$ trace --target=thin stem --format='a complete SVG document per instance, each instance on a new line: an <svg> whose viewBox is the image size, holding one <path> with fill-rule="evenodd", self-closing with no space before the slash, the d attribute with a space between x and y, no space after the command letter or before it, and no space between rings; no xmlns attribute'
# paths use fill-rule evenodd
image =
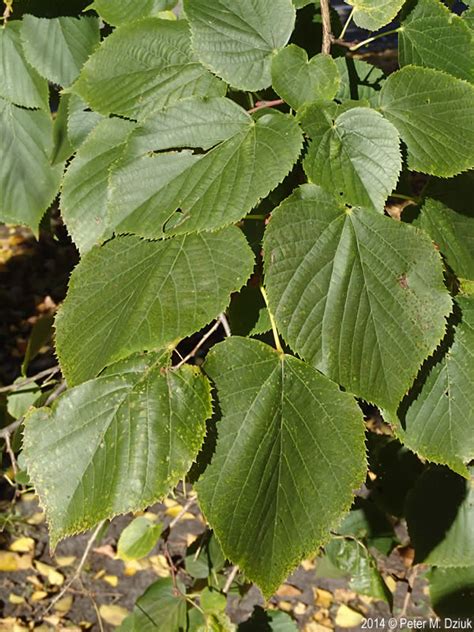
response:
<svg viewBox="0 0 474 632"><path fill-rule="evenodd" d="M230 326L226 316L223 312L219 316L219 320L221 323L223 327L226 337L230 337L232 335Z"/></svg>
<svg viewBox="0 0 474 632"><path fill-rule="evenodd" d="M72 584L79 578L94 543L106 520L102 520L97 526L88 541L80 561L73 575L64 586L63 588L50 603L44 614L50 611L53 607L64 595Z"/></svg>
<svg viewBox="0 0 474 632"><path fill-rule="evenodd" d="M254 220L258 221L265 220L267 217L267 215L263 214L251 214L244 217L244 221L247 220Z"/></svg>
<svg viewBox="0 0 474 632"><path fill-rule="evenodd" d="M355 7L353 7L348 17L338 38L339 40L343 40L346 33L348 27L352 20L353 15L355 10Z"/></svg>
<svg viewBox="0 0 474 632"><path fill-rule="evenodd" d="M228 576L225 584L222 591L225 594L227 594L238 572L238 566L233 566Z"/></svg>
<svg viewBox="0 0 474 632"><path fill-rule="evenodd" d="M44 404L45 407L49 407L67 388L66 382L62 381L51 393L46 400Z"/></svg>
<svg viewBox="0 0 474 632"><path fill-rule="evenodd" d="M222 325L222 324L219 318L212 327L204 335L195 347L173 368L176 370L178 369L190 359L195 356L197 352L208 338Z"/></svg>
<svg viewBox="0 0 474 632"><path fill-rule="evenodd" d="M20 417L20 418L0 430L0 439L5 439L15 432L17 428L19 428L23 422L24 421L24 417Z"/></svg>
<svg viewBox="0 0 474 632"><path fill-rule="evenodd" d="M330 54L332 40L333 38L331 30L331 24L330 13L329 0L320 0L322 22L322 26L323 36L321 52L324 54Z"/></svg>
<svg viewBox="0 0 474 632"><path fill-rule="evenodd" d="M419 203L419 198L397 193L391 193L389 197L405 200L411 201L415 203Z"/></svg>
<svg viewBox="0 0 474 632"><path fill-rule="evenodd" d="M349 51L353 52L370 43L382 37L393 34L397 33L402 29L399 27L394 29L383 32L366 39L359 43L350 47Z"/></svg>
<svg viewBox="0 0 474 632"><path fill-rule="evenodd" d="M250 114L251 114L261 109L275 107L284 104L284 101L281 99L275 99L277 100L263 101L257 101L254 107L253 107L246 111Z"/></svg>
<svg viewBox="0 0 474 632"><path fill-rule="evenodd" d="M271 311L269 307L268 297L264 288L261 284L260 290L264 299L267 308L271 323L273 336L274 337L275 345L277 351L282 354L284 353L281 344L275 320Z"/></svg>
<svg viewBox="0 0 474 632"><path fill-rule="evenodd" d="M42 371L32 376L20 381L6 386L0 387L0 393L16 391L23 387L44 377L50 377L60 371L60 366L56 366Z"/></svg>
<svg viewBox="0 0 474 632"><path fill-rule="evenodd" d="M187 501L178 514L170 523L169 525L169 529L172 529L188 510L195 502L195 498L193 497Z"/></svg>

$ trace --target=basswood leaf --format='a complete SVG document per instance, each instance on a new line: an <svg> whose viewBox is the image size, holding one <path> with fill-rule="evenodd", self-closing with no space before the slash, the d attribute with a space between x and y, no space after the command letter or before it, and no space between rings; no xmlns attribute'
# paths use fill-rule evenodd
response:
<svg viewBox="0 0 474 632"><path fill-rule="evenodd" d="M28 110L17 107L0 98L0 127L2 131L2 140L0 144L0 217L3 222L26 225L36 231L42 216L52 201L58 190L63 168L63 164L51 165L50 160L53 149L53 127L51 117L45 112Z"/></svg>
<svg viewBox="0 0 474 632"><path fill-rule="evenodd" d="M474 213L471 206L469 214L460 213L448 207L441 202L427 197L420 214L414 223L428 233L439 248L448 264L460 279L474 279Z"/></svg>
<svg viewBox="0 0 474 632"><path fill-rule="evenodd" d="M14 104L29 108L39 108L49 111L48 94L48 84L25 59L20 36L21 21L8 21L0 30L0 65L2 72L0 79L0 96Z"/></svg>
<svg viewBox="0 0 474 632"><path fill-rule="evenodd" d="M358 59L354 59L350 57L339 57L334 60L338 69L340 77L340 84L339 89L336 95L336 99L342 102L353 99L353 100L368 99L373 107L378 107L378 94L385 79L385 75L382 70L373 65Z"/></svg>
<svg viewBox="0 0 474 632"><path fill-rule="evenodd" d="M336 526L352 501L353 493L364 480L365 470L364 432L361 414L353 399L313 368L294 357L281 354L262 342L232 336L212 349L205 364L205 371L215 383L223 418L218 423L217 445L211 464L196 485L200 506L219 540L226 556L260 586L268 598L302 559L315 552L328 536L328 529Z"/></svg>
<svg viewBox="0 0 474 632"><path fill-rule="evenodd" d="M205 102L182 102L168 112L151 119L141 138L137 136L137 142L142 152L147 148L147 154L137 157L133 157L135 138L131 139L131 150L111 172L109 208L111 221L118 232L130 232L151 238L225 226L242 218L288 174L299 155L303 140L301 131L294 118L277 111L264 112L255 119L233 103L223 106L225 99L211 99ZM206 153L187 151L151 154L149 150L173 147L178 140L193 148L207 147L205 128L199 129L199 123L207 110L210 120L221 120L210 137L212 143L223 140ZM194 115L191 111L193 103L197 106ZM222 119L224 109L229 115ZM149 137L147 129L152 131Z"/></svg>
<svg viewBox="0 0 474 632"><path fill-rule="evenodd" d="M265 278L271 308L283 336L294 351L329 377L360 397L394 411L413 381L423 360L434 351L444 334L446 318L451 310L451 299L444 285L441 259L429 238L420 230L364 208L349 208L315 185L303 185L274 212L264 238Z"/></svg>
<svg viewBox="0 0 474 632"><path fill-rule="evenodd" d="M68 160L74 152L74 149L70 143L67 131L69 100L71 95L64 94L60 98L58 108L54 116L53 127L53 147L51 155L51 162L53 165Z"/></svg>
<svg viewBox="0 0 474 632"><path fill-rule="evenodd" d="M133 352L164 347L200 329L226 308L231 292L239 290L252 272L254 261L253 254L241 231L234 226L215 233L205 233L173 238L163 241L145 241L133 236L119 237L87 253L72 274L67 297L56 318L56 346L64 374L71 386L96 376L106 365Z"/></svg>
<svg viewBox="0 0 474 632"><path fill-rule="evenodd" d="M354 205L362 205L383 212L385 201L396 185L401 168L400 140L396 128L376 111L366 107L355 107L337 116L323 136L310 144L304 163L305 172L310 180L328 190L338 192L342 199Z"/></svg>
<svg viewBox="0 0 474 632"><path fill-rule="evenodd" d="M305 50L295 45L291 44L278 52L272 62L272 86L279 96L294 109L299 109L303 104L318 100L325 99L332 100L338 91L340 79L336 63L329 55L319 54L309 60Z"/></svg>
<svg viewBox="0 0 474 632"><path fill-rule="evenodd" d="M107 217L107 198L109 171L113 163L121 157L124 151L126 139L134 127L134 123L118 118L102 119L80 147L78 153L68 167L63 181L61 199L61 211L69 232L81 253L85 253L96 244L113 233Z"/></svg>
<svg viewBox="0 0 474 632"><path fill-rule="evenodd" d="M147 17L156 16L161 12L172 8L176 5L176 0L141 0L138 2L135 0L120 0L120 3L115 0L94 0L92 6L103 19L110 24L116 26Z"/></svg>
<svg viewBox="0 0 474 632"><path fill-rule="evenodd" d="M474 565L469 567L438 568L436 567L430 569L427 575L432 608L438 616L445 618L449 617L455 620L459 620L465 617L467 621L471 620L473 613L474 593Z"/></svg>
<svg viewBox="0 0 474 632"><path fill-rule="evenodd" d="M287 43L293 30L296 14L291 0L238 0L184 0L184 7L191 26L193 50L204 65L234 87L243 90L254 91L268 87L271 83L271 64L273 54Z"/></svg>
<svg viewBox="0 0 474 632"><path fill-rule="evenodd" d="M464 476L468 476L467 464L474 459L474 390L471 386L474 382L474 298L458 297L456 301L461 309L462 321L455 329L453 344L432 368L425 382L420 385L416 398L408 407L402 405L398 432L402 441L411 449L428 460L448 465L453 470Z"/></svg>
<svg viewBox="0 0 474 632"><path fill-rule="evenodd" d="M415 8L404 21L399 34L399 56L400 66L411 64L418 66L424 66L442 70L462 79L472 81L474 77L474 60L472 40L472 33L468 25L458 16L454 14L442 3L437 0L420 0Z"/></svg>
<svg viewBox="0 0 474 632"><path fill-rule="evenodd" d="M405 0L347 0L348 4L354 7L354 11L353 18L355 23L361 28L373 31L377 30L389 23L393 20L403 5Z"/></svg>
<svg viewBox="0 0 474 632"><path fill-rule="evenodd" d="M38 18L32 15L25 15L22 20L21 36L24 52L27 60L42 76L51 81L62 86L67 86L75 80L79 73L81 68L99 42L99 22L97 18L84 16L79 18L74 17Z"/></svg>
<svg viewBox="0 0 474 632"><path fill-rule="evenodd" d="M84 66L78 79L71 89L80 96L95 110L102 114L114 113L132 117L143 117L150 112L191 96L222 96L226 90L225 84L206 70L191 53L189 28L185 20L172 21L155 18L148 18L119 27L105 40Z"/></svg>
<svg viewBox="0 0 474 632"><path fill-rule="evenodd" d="M53 547L64 537L92 527L101 520L118 514L141 509L163 498L187 472L198 453L205 435L205 422L212 412L209 383L196 367L186 365L177 370L170 369L170 352L160 352L147 355L135 355L110 367L102 376L69 390L50 409L42 408L29 415L25 423L23 450L29 474L47 514Z"/></svg>
<svg viewBox="0 0 474 632"><path fill-rule="evenodd" d="M117 557L125 561L143 558L150 553L156 544L163 530L163 524L152 521L145 516L140 516L133 519L131 523L121 532L117 545Z"/></svg>
<svg viewBox="0 0 474 632"><path fill-rule="evenodd" d="M429 68L407 66L394 73L384 82L380 95L380 110L397 128L408 149L408 165L410 169L448 178L474 166L474 153L471 149L474 145L474 87L466 82L440 71ZM456 117L451 114L456 111Z"/></svg>
<svg viewBox="0 0 474 632"><path fill-rule="evenodd" d="M325 100L320 101L315 101L302 107L297 115L297 119L305 132L314 142L313 144L317 146L321 143L325 135L333 128L334 122L340 115L349 110L354 108L369 107L368 102L359 100L347 100L340 104L333 101Z"/></svg>
<svg viewBox="0 0 474 632"><path fill-rule="evenodd" d="M91 111L83 100L78 96L74 94L69 94L68 109L68 115L67 130L69 141L76 151L89 134L104 117L99 113Z"/></svg>
<svg viewBox="0 0 474 632"><path fill-rule="evenodd" d="M472 528L474 517L474 502L473 467L469 468L469 476L468 480L450 471L447 467L433 466L424 471L407 498L406 509L406 519L411 540L415 549L415 562L442 567L466 567L474 565L474 532Z"/></svg>

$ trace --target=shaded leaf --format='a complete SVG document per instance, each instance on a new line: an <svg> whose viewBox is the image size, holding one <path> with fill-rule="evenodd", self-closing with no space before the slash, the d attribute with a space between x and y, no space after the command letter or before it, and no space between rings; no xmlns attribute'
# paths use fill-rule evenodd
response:
<svg viewBox="0 0 474 632"><path fill-rule="evenodd" d="M295 45L291 44L278 52L274 57L272 63L272 86L279 96L294 109L298 109L305 104L316 100L325 99L332 100L338 91L340 79L336 63L329 55L319 54L309 60L305 50Z"/></svg>
<svg viewBox="0 0 474 632"><path fill-rule="evenodd" d="M56 339L58 356L69 384L75 384L95 376L107 365L135 351L154 349L174 344L180 339L200 329L225 309L232 291L239 290L253 271L253 255L241 232L233 226L215 233L195 234L159 242L144 241L133 236L119 237L87 253L72 274L68 295L56 318Z"/></svg>
<svg viewBox="0 0 474 632"><path fill-rule="evenodd" d="M339 57L334 60L338 69L340 79L340 83L336 98L340 101L368 99L373 107L378 107L378 94L385 79L385 75L383 71L375 66L359 59L354 59L350 57Z"/></svg>
<svg viewBox="0 0 474 632"><path fill-rule="evenodd" d="M393 411L412 383L423 360L434 351L444 334L445 320L451 309L451 300L444 286L441 260L432 243L420 230L362 208L349 209L314 185L303 185L274 212L264 240L266 283L270 304L278 326L291 348L329 377L360 397Z"/></svg>
<svg viewBox="0 0 474 632"><path fill-rule="evenodd" d="M299 561L316 550L326 538L328 530L338 522L351 503L353 490L362 482L365 470L364 435L360 412L352 399L310 366L291 356L278 354L274 349L255 340L233 337L212 348L204 368L215 383L223 416L218 425L217 447L211 463L197 484L198 498L203 511L221 544L225 555L242 569L249 578L260 586L266 596L270 596ZM228 507L233 507L230 520Z"/></svg>
<svg viewBox="0 0 474 632"><path fill-rule="evenodd" d="M127 23L147 17L158 16L159 13L174 7L177 0L140 0L140 3L135 0L120 0L120 3L115 0L94 0L92 6L103 19L110 24L116 26Z"/></svg>
<svg viewBox="0 0 474 632"><path fill-rule="evenodd" d="M437 615L445 618L449 617L458 620L463 617L474 617L474 566L463 568L432 568L429 572L428 576L429 588L432 606Z"/></svg>
<svg viewBox="0 0 474 632"><path fill-rule="evenodd" d="M109 172L114 162L122 156L125 148L125 141L133 129L133 123L118 118L100 120L80 147L64 176L60 203L61 211L69 232L81 253L86 252L112 234L112 228L107 213L107 207Z"/></svg>
<svg viewBox="0 0 474 632"><path fill-rule="evenodd" d="M93 109L102 114L116 113L131 117L143 117L150 112L191 96L222 96L227 89L222 82L206 70L191 53L189 28L184 20L172 21L155 18L148 18L122 26L115 30L89 59L71 89L85 100Z"/></svg>
<svg viewBox="0 0 474 632"><path fill-rule="evenodd" d="M15 106L0 98L0 126L2 130L2 140L0 147L0 219L9 223L26 225L36 231L42 216L52 201L58 190L63 167L62 163L51 167L50 161L53 145L52 120L46 112L26 110Z"/></svg>
<svg viewBox="0 0 474 632"><path fill-rule="evenodd" d="M193 49L202 63L216 74L234 87L243 90L253 91L268 87L271 83L271 66L273 53L288 42L294 26L295 18L295 10L290 0L240 0L236 2L232 0L185 0L184 7L191 26Z"/></svg>
<svg viewBox="0 0 474 632"><path fill-rule="evenodd" d="M161 523L157 523L144 516L139 516L132 521L121 533L117 545L117 556L123 560L139 559L145 557L155 546L162 532L163 526Z"/></svg>
<svg viewBox="0 0 474 632"><path fill-rule="evenodd" d="M474 518L474 489L472 478L472 468L470 468L471 478L468 480L452 472L447 467L433 466L424 472L407 498L406 517L410 535L415 551L415 563L424 563L444 567L468 567L474 565L474 533L472 529L472 522Z"/></svg>
<svg viewBox="0 0 474 632"><path fill-rule="evenodd" d="M163 498L186 473L197 455L205 436L205 420L212 414L209 384L196 368L186 365L175 371L169 368L169 352L131 357L110 367L104 375L67 391L50 409L42 408L29 415L25 423L24 440L24 454L29 474L47 514L53 548L62 537L91 528L101 520L122 513L139 510Z"/></svg>
<svg viewBox="0 0 474 632"><path fill-rule="evenodd" d="M81 98L74 94L69 94L68 111L67 131L69 140L75 151L81 145L88 135L104 117L100 114L89 110L87 105Z"/></svg>
<svg viewBox="0 0 474 632"><path fill-rule="evenodd" d="M2 72L0 79L0 96L14 104L29 108L39 108L49 111L48 94L48 84L25 59L20 36L21 22L17 21L8 21L0 30L0 65Z"/></svg>
<svg viewBox="0 0 474 632"><path fill-rule="evenodd" d="M384 82L380 95L380 110L395 125L408 149L408 166L412 170L444 177L450 177L474 166L474 153L471 149L474 145L474 86L438 70L411 66L407 66L394 73ZM451 115L455 110L456 116Z"/></svg>
<svg viewBox="0 0 474 632"><path fill-rule="evenodd" d="M67 86L75 80L79 73L82 66L99 43L99 22L97 18L84 16L78 18L72 17L60 17L51 19L39 18L32 15L25 15L22 20L21 37L26 58L31 65L40 75L53 82L62 86Z"/></svg>
<svg viewBox="0 0 474 632"><path fill-rule="evenodd" d="M22 375L26 376L26 372L29 364L38 354L43 346L51 340L53 329L54 315L46 315L37 319L33 326L30 336L29 335L27 346L22 364Z"/></svg>

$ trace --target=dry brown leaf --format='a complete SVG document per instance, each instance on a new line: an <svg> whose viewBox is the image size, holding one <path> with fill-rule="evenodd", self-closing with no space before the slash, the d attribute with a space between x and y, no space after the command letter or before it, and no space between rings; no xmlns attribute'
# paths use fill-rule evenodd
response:
<svg viewBox="0 0 474 632"><path fill-rule="evenodd" d="M12 632L14 626L17 621L17 619L12 617L6 617L8 618L1 619L0 622L0 632Z"/></svg>
<svg viewBox="0 0 474 632"><path fill-rule="evenodd" d="M282 584L279 588L276 593L277 596L283 598L296 598L301 596L302 592L297 588L289 584Z"/></svg>
<svg viewBox="0 0 474 632"><path fill-rule="evenodd" d="M300 602L298 602L294 608L293 613L298 616L302 616L306 613L307 607L304 603Z"/></svg>
<svg viewBox="0 0 474 632"><path fill-rule="evenodd" d="M356 599L357 599L357 594L353 591L343 588L337 588L334 592L333 597L335 602L346 604Z"/></svg>
<svg viewBox="0 0 474 632"><path fill-rule="evenodd" d="M301 564L302 567L305 571L309 571L314 569L315 567L316 566L314 561L312 560L304 560Z"/></svg>
<svg viewBox="0 0 474 632"><path fill-rule="evenodd" d="M314 622L310 622L304 627L303 632L328 632L328 627L326 627L319 623Z"/></svg>
<svg viewBox="0 0 474 632"><path fill-rule="evenodd" d="M363 615L344 604L341 604L337 612L335 622L337 626L344 628L350 628L355 627L360 625L364 618Z"/></svg>
<svg viewBox="0 0 474 632"><path fill-rule="evenodd" d="M100 554L110 558L111 559L116 559L116 556L115 551L111 545L107 544L92 549L94 553Z"/></svg>
<svg viewBox="0 0 474 632"><path fill-rule="evenodd" d="M116 605L101 605L99 608L100 615L104 621L114 626L118 626L122 623L125 618L129 613L126 609L120 606Z"/></svg>

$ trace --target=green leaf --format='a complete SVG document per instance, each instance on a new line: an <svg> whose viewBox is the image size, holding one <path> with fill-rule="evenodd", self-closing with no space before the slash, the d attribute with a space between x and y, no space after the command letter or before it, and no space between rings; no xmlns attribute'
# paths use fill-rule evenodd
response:
<svg viewBox="0 0 474 632"><path fill-rule="evenodd" d="M60 17L51 19L39 18L32 15L25 15L22 21L21 38L26 59L36 70L40 75L53 82L62 86L68 86L76 79L83 65L99 43L99 22L97 18L91 17Z"/></svg>
<svg viewBox="0 0 474 632"><path fill-rule="evenodd" d="M69 95L67 131L69 140L74 149L77 150L91 132L104 117L100 114L89 110L87 105L81 98L74 94Z"/></svg>
<svg viewBox="0 0 474 632"><path fill-rule="evenodd" d="M266 283L271 309L286 341L300 356L352 393L394 411L413 381L423 360L434 351L444 334L445 320L451 309L451 300L444 286L441 259L430 240L420 230L372 211L359 208L350 209L314 185L303 185L274 212L264 240Z"/></svg>
<svg viewBox="0 0 474 632"><path fill-rule="evenodd" d="M451 618L458 621L461 617L472 618L474 615L474 566L463 568L432 568L427 575L432 606L437 615L444 618Z"/></svg>
<svg viewBox="0 0 474 632"><path fill-rule="evenodd" d="M0 79L0 96L17 105L29 108L39 108L49 111L48 95L48 84L25 59L20 37L21 21L10 21L0 29L0 65L2 72Z"/></svg>
<svg viewBox="0 0 474 632"><path fill-rule="evenodd" d="M176 0L141 0L138 2L135 0L120 0L120 3L115 0L94 0L92 7L105 21L114 26L118 26L124 24L147 17L151 17L156 16L163 11L173 8L176 4Z"/></svg>
<svg viewBox="0 0 474 632"><path fill-rule="evenodd" d="M474 214L471 207L469 214L459 213L438 201L427 198L424 204L419 217L413 223L427 232L440 249L448 264L459 278L474 279Z"/></svg>
<svg viewBox="0 0 474 632"><path fill-rule="evenodd" d="M26 225L36 231L42 216L53 200L58 190L63 168L62 163L51 167L50 160L53 149L53 123L48 113L41 111L32 111L17 107L0 98L0 127L2 131L2 141L0 145L0 217L3 222Z"/></svg>
<svg viewBox="0 0 474 632"><path fill-rule="evenodd" d="M71 89L80 96L95 110L102 114L116 113L135 118L142 118L152 111L192 96L222 96L226 90L225 84L208 72L191 53L189 27L184 20L172 21L155 18L147 18L118 28L105 40L84 66L78 79Z"/></svg>
<svg viewBox="0 0 474 632"><path fill-rule="evenodd" d="M354 7L353 19L357 26L361 28L373 31L377 30L389 23L393 20L403 5L405 0L347 0L348 4Z"/></svg>
<svg viewBox="0 0 474 632"><path fill-rule="evenodd" d="M24 416L33 404L38 400L41 393L40 387L34 382L18 387L8 395L7 402L7 410L8 414L15 419L18 419ZM23 377L13 383L16 384L23 381Z"/></svg>
<svg viewBox="0 0 474 632"><path fill-rule="evenodd" d="M305 50L295 45L291 44L278 52L272 62L272 85L277 94L294 109L298 109L305 104L316 100L325 99L332 100L338 91L340 79L336 63L329 55L319 54L309 60Z"/></svg>
<svg viewBox="0 0 474 632"><path fill-rule="evenodd" d="M352 538L333 538L325 548L325 554L320 563L318 562L316 574L322 577L328 576L321 567L325 562L341 573L339 577L349 580L349 588L357 593L392 603L392 596L377 567L375 560L364 545Z"/></svg>
<svg viewBox="0 0 474 632"><path fill-rule="evenodd" d="M67 297L56 318L56 334L57 352L68 384L76 384L95 376L107 365L126 356L132 352L164 347L200 329L226 308L231 292L239 290L251 274L254 262L253 254L240 230L235 227L230 227L215 233L196 234L155 242L145 241L133 236L119 237L87 253L72 274Z"/></svg>
<svg viewBox="0 0 474 632"><path fill-rule="evenodd" d="M338 192L342 199L352 204L365 206L383 212L385 201L396 185L401 168L400 142L396 128L376 111L369 108L355 107L339 115L319 141L310 144L304 163L304 169L309 179L327 190Z"/></svg>
<svg viewBox="0 0 474 632"><path fill-rule="evenodd" d="M131 141L131 152L113 169L110 185L109 211L112 222L118 232L130 232L152 238L168 234L188 233L192 231L213 229L233 223L242 218L288 174L299 155L303 140L301 131L294 118L276 111L265 112L255 119L233 103L224 107L232 116L220 126L216 125L209 142L215 143L220 138L229 137L206 153L186 151L133 156L134 137ZM205 125L201 131L198 124L206 109L211 119L222 116L223 99L211 99L205 102L183 102L160 116L145 129L144 136L138 142L143 152L148 142L147 129L152 130L147 150L173 147L178 140L191 147L207 147ZM196 105L195 115L189 112Z"/></svg>
<svg viewBox="0 0 474 632"><path fill-rule="evenodd" d="M123 154L126 140L134 126L132 122L116 118L102 119L95 127L80 147L76 156L68 167L63 181L61 199L61 211L69 232L81 253L85 253L96 244L113 233L107 214L108 183L110 168Z"/></svg>
<svg viewBox="0 0 474 632"><path fill-rule="evenodd" d="M170 353L162 352L148 355L133 356L109 368L104 375L67 391L50 409L41 408L29 415L25 423L23 451L29 473L49 522L52 546L66 536L91 528L101 520L119 514L142 509L163 498L187 472L200 450L205 434L205 422L211 413L210 385L196 367L186 365L177 370L170 369Z"/></svg>
<svg viewBox="0 0 474 632"><path fill-rule="evenodd" d="M329 528L336 526L351 503L353 492L363 481L365 473L364 431L361 414L353 399L307 364L293 357L277 353L273 348L254 340L232 337L212 349L205 364L205 371L215 383L223 418L218 424L217 446L211 463L197 484L199 502L227 557L244 571L247 577L258 584L266 596L270 596L298 563L317 549L327 537Z"/></svg>
<svg viewBox="0 0 474 632"><path fill-rule="evenodd" d="M340 80L340 84L339 89L336 95L336 99L342 102L349 100L356 100L367 99L373 107L378 107L378 94L385 79L385 75L382 70L373 65L358 59L354 59L350 57L339 57L334 60L338 69Z"/></svg>
<svg viewBox="0 0 474 632"><path fill-rule="evenodd" d="M69 105L70 95L65 94L60 97L58 108L54 116L53 129L53 147L51 157L51 163L54 165L62 163L70 158L74 152L74 148L70 143L67 130L69 111Z"/></svg>
<svg viewBox="0 0 474 632"><path fill-rule="evenodd" d="M125 561L130 560L140 559L149 554L156 544L163 530L163 524L155 522L144 516L139 516L132 521L121 533L117 545L117 557Z"/></svg>
<svg viewBox="0 0 474 632"><path fill-rule="evenodd" d="M43 347L51 340L53 332L53 325L54 319L53 315L46 315L38 318L34 324L30 334L21 368L22 375L26 377L26 374L29 363L35 358Z"/></svg>
<svg viewBox="0 0 474 632"><path fill-rule="evenodd" d="M137 601L132 614L124 620L117 632L159 632L182 631L187 630L186 601L184 596L186 591L185 587L178 579L176 585L179 592L177 594L172 578L162 578L151 584L145 592Z"/></svg>
<svg viewBox="0 0 474 632"><path fill-rule="evenodd" d="M415 552L415 563L431 564L442 567L466 567L474 565L474 532L472 528L474 517L474 501L473 468L470 468L471 478L467 480L444 467L433 466L426 470L408 496L406 510L407 525Z"/></svg>
<svg viewBox="0 0 474 632"><path fill-rule="evenodd" d="M455 328L454 342L441 359L433 366L425 383L421 386L416 398L409 406L407 411L404 405L399 413L400 419L398 433L401 439L408 447L428 460L448 465L453 470L464 476L468 476L467 464L474 458L474 391L472 387L474 380L474 298L460 298L456 299L462 313L462 323Z"/></svg>
<svg viewBox="0 0 474 632"><path fill-rule="evenodd" d="M474 145L474 86L438 70L411 66L407 66L399 71L394 73L385 81L380 94L380 110L395 125L408 149L408 166L412 170L444 177L450 177L474 166L474 153L471 149Z"/></svg>
<svg viewBox="0 0 474 632"><path fill-rule="evenodd" d="M235 88L251 91L259 90L268 87L271 83L271 72L272 56L287 43L293 30L296 14L291 0L238 0L184 0L184 7L191 26L193 49L203 64Z"/></svg>
<svg viewBox="0 0 474 632"><path fill-rule="evenodd" d="M201 538L195 541L188 549L185 559L185 566L186 572L195 579L205 579L209 577L214 573L217 573L223 569L226 560L218 542L214 535L208 532Z"/></svg>
<svg viewBox="0 0 474 632"><path fill-rule="evenodd" d="M474 61L471 30L462 19L454 14L443 4L437 0L420 0L414 10L403 23L399 35L399 56L400 66L413 65L433 68L447 72L461 79L472 81L474 77Z"/></svg>

